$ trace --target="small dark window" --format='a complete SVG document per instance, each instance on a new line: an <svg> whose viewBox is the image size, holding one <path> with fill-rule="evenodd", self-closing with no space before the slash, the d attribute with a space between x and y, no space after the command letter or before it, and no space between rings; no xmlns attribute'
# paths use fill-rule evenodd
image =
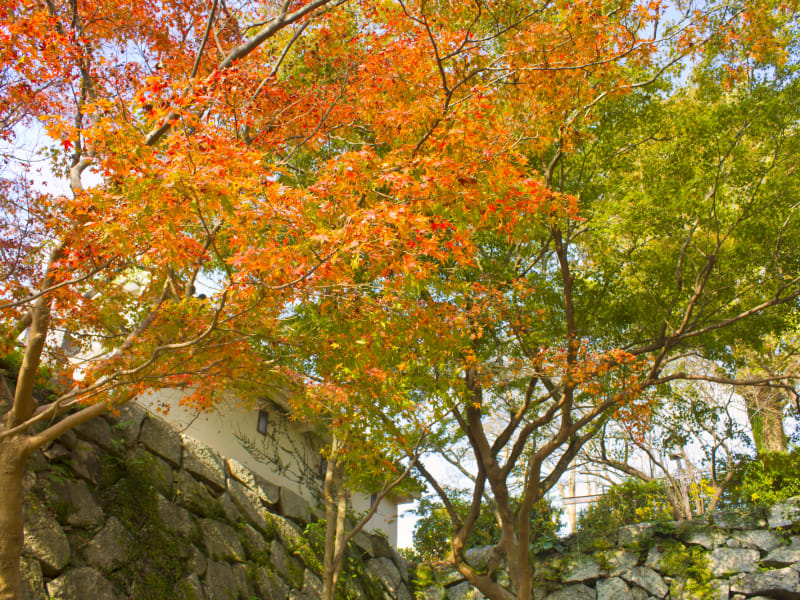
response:
<svg viewBox="0 0 800 600"><path fill-rule="evenodd" d="M327 470L328 462L327 460L323 458L320 463L319 472L320 478L324 480L326 475Z"/></svg>
<svg viewBox="0 0 800 600"><path fill-rule="evenodd" d="M257 431L263 435L266 435L268 423L268 413L263 410L259 410L258 414Z"/></svg>
<svg viewBox="0 0 800 600"><path fill-rule="evenodd" d="M373 493L370 498L370 508L372 508L375 504L377 501L378 494L377 493Z"/></svg>

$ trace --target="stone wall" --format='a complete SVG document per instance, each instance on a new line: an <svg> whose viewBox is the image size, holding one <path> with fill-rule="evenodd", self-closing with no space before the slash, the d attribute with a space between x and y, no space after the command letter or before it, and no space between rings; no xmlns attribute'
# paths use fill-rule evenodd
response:
<svg viewBox="0 0 800 600"><path fill-rule="evenodd" d="M796 497L760 515L731 511L714 513L709 521L635 525L622 528L617 535L599 540L565 539L562 549L534 556L535 576L534 600L653 600L657 599L706 600L800 600L800 497ZM422 568L417 571L417 580L426 584L416 597L426 600L475 600L483 597L478 591L470 587L455 570ZM492 547L470 549L465 556L474 569L485 569ZM500 569L497 580L508 586L508 575Z"/></svg>
<svg viewBox="0 0 800 600"><path fill-rule="evenodd" d="M313 524L319 512L294 493L270 484L234 460L226 460L195 440L179 434L133 405L117 416L108 415L86 423L31 458L26 478L25 541L22 564L24 584L22 600L102 600L131 599L222 600L281 599L310 600L321 597L321 528ZM359 533L350 551L340 581L343 598L410 600L408 573L403 560L383 537Z"/></svg>

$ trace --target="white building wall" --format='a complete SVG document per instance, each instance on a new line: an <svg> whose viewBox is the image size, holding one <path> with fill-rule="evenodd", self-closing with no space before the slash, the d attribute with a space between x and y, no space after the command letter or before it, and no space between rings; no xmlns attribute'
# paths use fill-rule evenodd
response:
<svg viewBox="0 0 800 600"><path fill-rule="evenodd" d="M277 406L267 409L268 425L266 436L257 431L258 409L245 406L234 398L229 398L217 405L214 410L201 412L181 406L180 401L186 393L179 390L163 390L138 397L137 402L147 410L165 420L175 429L208 445L224 457L238 461L273 484L293 491L314 505L321 505L322 473L319 438L301 424L294 422ZM392 547L397 547L397 504L384 498L378 510L364 528L369 532L381 532L386 535ZM371 496L355 491L351 496L352 509L357 514L364 512L370 508Z"/></svg>

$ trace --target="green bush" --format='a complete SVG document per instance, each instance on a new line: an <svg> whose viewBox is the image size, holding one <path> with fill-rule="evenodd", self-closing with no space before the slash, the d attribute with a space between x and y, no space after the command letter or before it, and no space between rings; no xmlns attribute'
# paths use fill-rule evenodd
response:
<svg viewBox="0 0 800 600"><path fill-rule="evenodd" d="M420 518L416 525L413 536L414 544L414 558L423 562L432 562L443 560L450 551L453 528L450 518L443 504L436 497L424 496L415 511ZM560 517L560 512L556 510L546 501L540 501L534 508L530 516L531 532L531 550L535 552L552 546L557 539ZM466 548L480 547L498 543L501 532L491 505L484 503L477 521L466 542ZM450 498L460 518L465 518L469 511L470 499L465 491L453 491Z"/></svg>
<svg viewBox="0 0 800 600"><path fill-rule="evenodd" d="M608 489L603 496L579 515L576 526L576 533L583 538L600 538L616 532L621 526L645 522L666 522L672 520L672 513L666 491L661 483L656 481L647 482L636 479L629 479Z"/></svg>
<svg viewBox="0 0 800 600"><path fill-rule="evenodd" d="M756 458L742 460L736 465L733 483L729 488L732 502L739 503L762 505L771 505L794 496L800 495L800 449L795 449L789 453L766 453Z"/></svg>

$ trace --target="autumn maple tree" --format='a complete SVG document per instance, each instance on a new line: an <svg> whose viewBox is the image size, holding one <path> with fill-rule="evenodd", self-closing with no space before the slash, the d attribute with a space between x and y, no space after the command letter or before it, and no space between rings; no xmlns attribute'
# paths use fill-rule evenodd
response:
<svg viewBox="0 0 800 600"><path fill-rule="evenodd" d="M186 404L206 410L224 390L254 398L273 382L297 385L297 408L323 414L346 450L330 456L348 461L361 448L381 448L389 460L429 444L432 449L466 441L474 460L475 488L467 518L461 518L423 462L418 469L440 495L455 525L449 561L489 598L531 596L530 512L581 448L611 416L641 421L673 353L689 346L720 345L744 322L780 330L780 308L793 308L798 292L791 192L796 176L786 163L794 133L790 102L782 118L750 128L722 120L725 135L695 154L680 145L692 139L683 119L702 116L705 104L755 96L766 77L781 94L792 86L794 7L791 2L718 3L507 1L295 0L250 2L170 0L141 4L90 0L15 2L0 7L3 160L1 321L3 353L20 352L20 371L2 399L5 415L0 430L0 599L16 597L22 532L22 480L26 457L74 426L151 389L186 388ZM484 491L494 498L502 534L496 554L506 560L513 585L503 588L493 571L479 573L464 562L464 543L476 523ZM49 160L64 192L47 192L35 170L40 158ZM32 393L38 378L45 378L54 395L39 407ZM758 229L758 253L744 250Z"/></svg>

